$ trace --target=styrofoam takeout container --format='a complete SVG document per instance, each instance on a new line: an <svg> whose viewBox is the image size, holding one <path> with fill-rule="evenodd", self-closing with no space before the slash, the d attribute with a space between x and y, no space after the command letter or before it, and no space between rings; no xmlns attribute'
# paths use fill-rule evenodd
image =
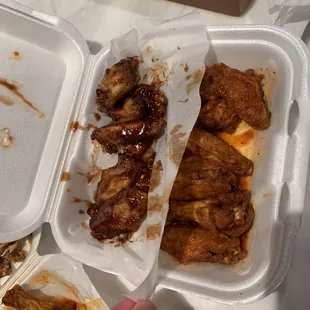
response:
<svg viewBox="0 0 310 310"><path fill-rule="evenodd" d="M105 46L96 56L91 55L85 41L75 28L61 19L15 5L15 9L1 4L0 9L0 34L4 47L0 51L0 58L4 63L0 70L1 76L15 80L23 86L24 93L47 117L41 120L31 111L14 106L9 109L0 105L1 116L15 135L15 145L1 160L1 167L10 167L1 171L0 242L10 241L26 235L45 222L50 222L54 236L62 251L84 263L111 273L116 272L101 265L102 249L93 239L83 223L88 220L87 214L81 215L78 211L87 207L76 203L73 198L88 199L92 198L94 187L87 186L82 174L88 170L85 163L90 161L90 145L89 132L79 131L72 133L69 129L71 121L78 121L82 124L95 123L95 89L102 78L107 65L104 60L110 46ZM309 97L309 55L304 43L282 29L266 26L230 26L226 27L207 27L207 34L212 43L206 59L207 64L221 61L233 67L241 69L256 68L267 68L271 74L276 73L276 83L270 91L273 98L271 106L272 120L270 129L256 134L255 146L261 155L255 157L255 171L252 188L256 214L256 220L249 238L249 255L245 262L232 267L203 264L191 264L187 266L178 266L173 259L162 253L160 259L161 270L159 284L165 287L190 293L221 302L233 304L250 302L266 296L279 285L289 267L295 236L300 228L307 172L310 140L308 116L310 112ZM22 64L12 64L7 60L14 49L21 50L23 57ZM61 171L70 171L72 181L60 182ZM102 118L98 125L108 124L108 118ZM109 162L102 162L103 167L113 164ZM12 1L3 1L12 7ZM21 190L16 196L16 188Z"/></svg>
<svg viewBox="0 0 310 310"><path fill-rule="evenodd" d="M22 271L25 268L30 264L33 259L33 258L37 253L37 251L39 244L41 236L41 232L42 230L40 226L37 230L32 233L31 241L27 241L23 249L26 253L26 257L24 261L25 262L22 262L14 263L12 267L13 267L13 271L11 275L4 277L0 279L0 297L3 291L4 292L5 292L6 284L9 280L16 278Z"/></svg>
<svg viewBox="0 0 310 310"><path fill-rule="evenodd" d="M47 296L55 296L62 297L86 304L88 310L101 310L108 309L108 306L101 300L97 291L91 282L83 268L82 264L69 258L63 254L39 256L36 252L30 261L19 273L12 276L0 292L0 299L5 295L6 291L10 289L17 283L22 286L25 290L30 292L31 295L40 297L43 294Z"/></svg>

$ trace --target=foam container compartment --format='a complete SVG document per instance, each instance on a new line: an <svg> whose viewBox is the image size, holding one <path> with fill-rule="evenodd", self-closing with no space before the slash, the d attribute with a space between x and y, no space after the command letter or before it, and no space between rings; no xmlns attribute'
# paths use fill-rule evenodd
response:
<svg viewBox="0 0 310 310"><path fill-rule="evenodd" d="M97 291L91 282L83 268L82 264L69 258L63 254L40 256L36 253L32 258L28 265L21 269L20 272L12 276L0 292L0 299L3 297L7 290L11 289L17 283L33 296L39 297L43 294L47 296L57 296L73 300L87 305L81 308L89 310L100 310L109 309L107 305L101 300ZM0 309L9 309L6 307L0 305Z"/></svg>
<svg viewBox="0 0 310 310"><path fill-rule="evenodd" d="M86 225L89 216L80 212L87 205L77 204L72 198L76 197L83 200L92 198L95 185L89 186L81 173L85 173L91 160L89 132L82 131L72 132L68 129L72 120L84 124L105 125L109 119L103 117L97 124L94 115L96 111L95 90L107 67L105 60L110 45L105 46L96 56L91 55L85 41L75 28L61 19L34 11L6 0L0 6L0 35L5 48L0 51L0 58L4 64L0 71L0 77L15 80L23 86L23 94L47 116L41 120L31 111L0 105L1 121L15 121L7 125L16 136L13 147L1 158L0 215L0 242L10 241L26 235L45 222L50 222L54 236L61 250L81 262L111 273L117 273L112 269L103 268L102 248L92 238ZM159 285L229 304L246 303L262 298L272 292L280 283L289 267L295 236L300 229L305 191L310 144L309 65L309 53L303 42L282 29L266 26L217 26L205 28L212 44L206 58L206 64L222 62L239 69L255 69L268 68L267 79L275 70L276 82L270 90L272 119L271 128L256 134L255 149L260 155L254 156L255 172L252 181L253 200L256 212L256 219L248 241L249 254L246 260L232 267L204 264L191 264L187 266L180 266L165 253L160 253L160 266ZM10 64L9 57L11 52L17 48L24 55L20 63ZM70 171L71 182L60 182L61 171ZM104 167L113 165L117 158L107 158L100 164ZM20 195L14 195L15 186L20 188ZM7 170L2 167L12 167L13 173Z"/></svg>
<svg viewBox="0 0 310 310"><path fill-rule="evenodd" d="M24 262L22 262L14 263L12 267L13 267L13 271L11 275L9 276L4 277L0 279L0 297L3 292L5 292L6 283L12 279L16 278L21 273L23 269L27 268L32 261L34 256L37 255L37 251L39 244L41 236L41 227L36 230L36 231L32 233L32 237L31 241L27 241L23 249L27 254L26 258L25 258Z"/></svg>

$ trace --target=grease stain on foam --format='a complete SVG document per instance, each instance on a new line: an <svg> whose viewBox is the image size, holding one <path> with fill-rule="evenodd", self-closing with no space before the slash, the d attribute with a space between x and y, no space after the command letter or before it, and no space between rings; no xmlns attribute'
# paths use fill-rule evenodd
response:
<svg viewBox="0 0 310 310"><path fill-rule="evenodd" d="M42 119L45 117L45 114L42 112L37 108L27 99L24 96L20 91L16 85L7 81L6 79L2 78L0 78L0 86L3 86L15 96L19 98L25 104L30 108L38 113L39 118ZM14 102L13 99L5 97L6 98L3 102L3 100L0 100L0 102L5 104L6 105L11 105L15 104L15 100ZM3 99L3 95L2 98Z"/></svg>
<svg viewBox="0 0 310 310"><path fill-rule="evenodd" d="M82 125L77 121L72 121L69 128L70 131L75 132L78 130L85 131L87 131L91 129L97 129L97 127L96 126L92 124L88 124L87 126Z"/></svg>
<svg viewBox="0 0 310 310"><path fill-rule="evenodd" d="M177 167L179 164L183 156L184 151L186 147L186 141L183 139L186 135L187 134L179 131L182 127L182 125L177 125L171 130L170 134L169 149L169 158Z"/></svg>
<svg viewBox="0 0 310 310"><path fill-rule="evenodd" d="M146 234L147 240L154 240L160 237L161 233L161 224L154 224L152 225L148 225L147 227Z"/></svg>
<svg viewBox="0 0 310 310"><path fill-rule="evenodd" d="M65 182L66 182L71 180L71 176L69 172L67 171L63 171L60 177L60 181Z"/></svg>
<svg viewBox="0 0 310 310"><path fill-rule="evenodd" d="M98 112L95 112L94 115L95 120L98 122L100 121L102 117L101 116Z"/></svg>
<svg viewBox="0 0 310 310"><path fill-rule="evenodd" d="M33 276L28 280L28 284L30 288L34 289L39 286L44 286L50 284L58 285L64 289L64 291L68 292L70 294L78 300L80 300L80 296L78 288L73 284L70 284L65 281L59 276L47 270L41 270Z"/></svg>
<svg viewBox="0 0 310 310"><path fill-rule="evenodd" d="M159 160L154 164L153 168L150 181L149 191L151 192L155 189L161 184L162 178L163 166L161 160Z"/></svg>
<svg viewBox="0 0 310 310"><path fill-rule="evenodd" d="M13 51L10 57L11 60L19 61L22 60L22 56L20 52L16 50L14 51Z"/></svg>
<svg viewBox="0 0 310 310"><path fill-rule="evenodd" d="M87 220L83 220L79 225L77 225L78 228L82 228L86 230L89 230L89 226L87 222L85 221Z"/></svg>
<svg viewBox="0 0 310 310"><path fill-rule="evenodd" d="M10 149L8 148L12 147L14 138L12 134L10 129L8 128L4 128L0 130L0 142L1 146L5 149Z"/></svg>

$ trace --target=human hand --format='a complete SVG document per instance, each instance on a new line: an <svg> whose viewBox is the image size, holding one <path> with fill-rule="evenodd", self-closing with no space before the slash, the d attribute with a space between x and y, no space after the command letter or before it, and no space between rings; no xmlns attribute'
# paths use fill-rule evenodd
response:
<svg viewBox="0 0 310 310"><path fill-rule="evenodd" d="M157 309L154 304L148 301L144 300L143 300L136 302L128 298L125 299L110 309L113 310L157 310Z"/></svg>

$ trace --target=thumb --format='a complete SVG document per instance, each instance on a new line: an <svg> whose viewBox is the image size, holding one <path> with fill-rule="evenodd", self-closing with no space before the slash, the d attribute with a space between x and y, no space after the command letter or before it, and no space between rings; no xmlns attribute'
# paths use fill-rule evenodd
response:
<svg viewBox="0 0 310 310"><path fill-rule="evenodd" d="M134 310L157 310L157 309L154 304L148 301L144 300L140 301L138 301L138 303L131 309Z"/></svg>

